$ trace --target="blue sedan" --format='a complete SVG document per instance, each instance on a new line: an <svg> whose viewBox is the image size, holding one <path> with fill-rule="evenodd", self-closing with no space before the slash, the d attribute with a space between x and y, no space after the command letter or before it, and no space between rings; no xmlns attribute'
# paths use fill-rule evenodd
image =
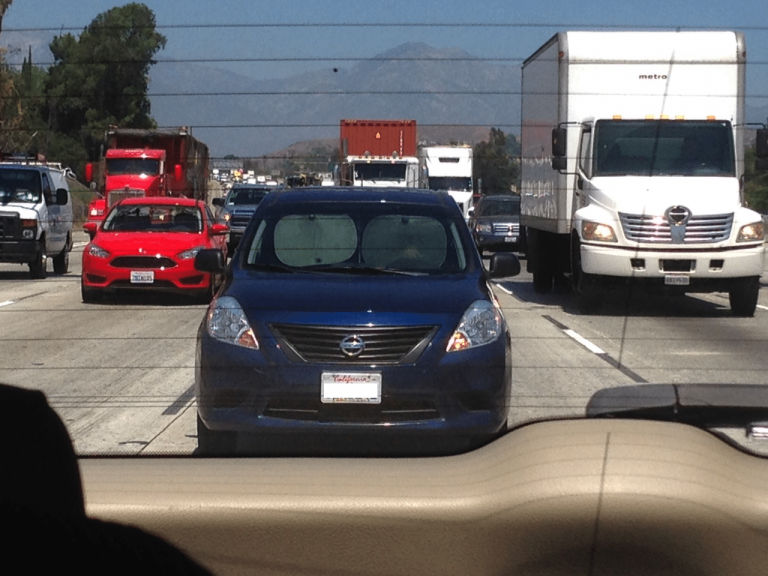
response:
<svg viewBox="0 0 768 576"><path fill-rule="evenodd" d="M490 278L518 275L521 265L513 254L494 255L486 272L456 203L444 192L395 189L305 188L273 192L259 205L229 266L219 250L200 251L195 260L198 270L226 274L225 286L214 298L199 329L196 358L199 452L204 454L407 455L416 453L443 454L461 452L489 441L505 429L511 380L510 339L502 312L488 284Z"/></svg>

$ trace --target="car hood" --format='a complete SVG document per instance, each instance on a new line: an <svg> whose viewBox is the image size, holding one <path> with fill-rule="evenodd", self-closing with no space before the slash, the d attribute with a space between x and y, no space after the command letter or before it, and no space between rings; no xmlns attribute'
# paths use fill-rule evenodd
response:
<svg viewBox="0 0 768 576"><path fill-rule="evenodd" d="M365 314L390 313L425 314L463 314L471 303L479 299L488 299L488 290L484 281L475 276L418 277L398 276L352 276L344 274L286 273L269 274L246 271L239 271L225 293L237 299L243 308L285 312L287 316L295 312L306 318L307 312Z"/></svg>
<svg viewBox="0 0 768 576"><path fill-rule="evenodd" d="M148 232L144 233L136 232L105 232L100 230L92 242L113 254L140 254L145 253L149 255L158 254L176 254L186 249L206 244L202 233L196 233L178 232L174 233L164 232Z"/></svg>

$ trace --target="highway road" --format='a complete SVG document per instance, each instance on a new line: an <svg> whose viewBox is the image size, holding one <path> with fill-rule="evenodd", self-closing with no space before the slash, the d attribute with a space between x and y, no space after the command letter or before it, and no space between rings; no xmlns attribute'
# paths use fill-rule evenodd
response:
<svg viewBox="0 0 768 576"><path fill-rule="evenodd" d="M0 264L0 382L43 390L70 430L78 453L84 455L191 454L196 446L193 382L195 337L206 308L177 297L112 299L91 306L81 303L79 282L81 255L88 237L78 232L68 275L51 275L45 280L29 280L26 266ZM668 298L650 298L643 294L608 299L600 316L579 315L572 294L535 295L527 273L498 285L496 290L512 333L513 367L510 423L512 427L541 418L582 417L589 396L600 388L635 383L768 383L768 269L763 276L759 307L754 318L732 318L725 293Z"/></svg>

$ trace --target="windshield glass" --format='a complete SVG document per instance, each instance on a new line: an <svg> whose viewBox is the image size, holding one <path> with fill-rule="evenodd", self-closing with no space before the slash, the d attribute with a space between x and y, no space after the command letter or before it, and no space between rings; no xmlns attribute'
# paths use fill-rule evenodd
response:
<svg viewBox="0 0 768 576"><path fill-rule="evenodd" d="M696 176L733 176L735 172L732 129L729 122L667 121L649 121L601 120L596 123L595 134L595 176L647 175Z"/></svg>
<svg viewBox="0 0 768 576"><path fill-rule="evenodd" d="M363 208L329 204L312 206L294 213L265 217L258 226L248 253L248 264L256 268L276 264L298 269L377 269L406 271L427 274L454 274L466 269L467 248L458 236L456 221L443 214L423 210L386 205Z"/></svg>
<svg viewBox="0 0 768 576"><path fill-rule="evenodd" d="M481 205L477 208L477 216L520 215L520 198L495 199L486 197L482 201Z"/></svg>
<svg viewBox="0 0 768 576"><path fill-rule="evenodd" d="M117 232L163 232L196 233L202 231L202 215L199 208L168 205L132 205L117 205L107 216L103 225L104 231Z"/></svg>
<svg viewBox="0 0 768 576"><path fill-rule="evenodd" d="M388 163L377 162L365 163L359 162L354 164L355 178L356 181L400 181L405 179L406 171L406 164L402 162L398 163L386 162Z"/></svg>
<svg viewBox="0 0 768 576"><path fill-rule="evenodd" d="M261 201L269 192L269 190L252 188L245 188L243 189L235 189L231 190L227 198L227 205L258 205Z"/></svg>
<svg viewBox="0 0 768 576"><path fill-rule="evenodd" d="M435 177L429 176L429 188L433 190L440 190L463 191L472 189L472 180L468 177Z"/></svg>
<svg viewBox="0 0 768 576"><path fill-rule="evenodd" d="M160 161L155 159L141 158L111 158L106 160L106 164L107 174L115 176L120 175L158 175L160 172Z"/></svg>
<svg viewBox="0 0 768 576"><path fill-rule="evenodd" d="M2 169L0 172L0 204L17 203L24 203L35 204L41 202L41 181L39 172L30 170L24 170Z"/></svg>

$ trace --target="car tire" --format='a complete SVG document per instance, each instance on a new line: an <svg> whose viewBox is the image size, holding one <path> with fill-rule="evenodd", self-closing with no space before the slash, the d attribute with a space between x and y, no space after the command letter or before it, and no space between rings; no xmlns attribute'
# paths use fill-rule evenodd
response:
<svg viewBox="0 0 768 576"><path fill-rule="evenodd" d="M47 256L45 250L45 245L41 243L39 246L38 252L33 261L29 263L30 277L33 279L45 279L47 276Z"/></svg>
<svg viewBox="0 0 768 576"><path fill-rule="evenodd" d="M231 431L223 431L211 430L207 428L198 414L197 419L198 452L202 455L219 457L232 455L236 453L237 445L237 432Z"/></svg>
<svg viewBox="0 0 768 576"><path fill-rule="evenodd" d="M102 293L100 289L85 286L81 277L81 296L82 302L87 304L94 303L98 302L101 298Z"/></svg>
<svg viewBox="0 0 768 576"><path fill-rule="evenodd" d="M739 317L753 317L757 306L760 285L758 276L738 281L729 291L729 299L731 310L733 315Z"/></svg>
<svg viewBox="0 0 768 576"><path fill-rule="evenodd" d="M67 273L69 269L69 257L71 246L71 241L68 237L68 239L65 246L62 251L53 258L53 268L55 273L62 275Z"/></svg>

